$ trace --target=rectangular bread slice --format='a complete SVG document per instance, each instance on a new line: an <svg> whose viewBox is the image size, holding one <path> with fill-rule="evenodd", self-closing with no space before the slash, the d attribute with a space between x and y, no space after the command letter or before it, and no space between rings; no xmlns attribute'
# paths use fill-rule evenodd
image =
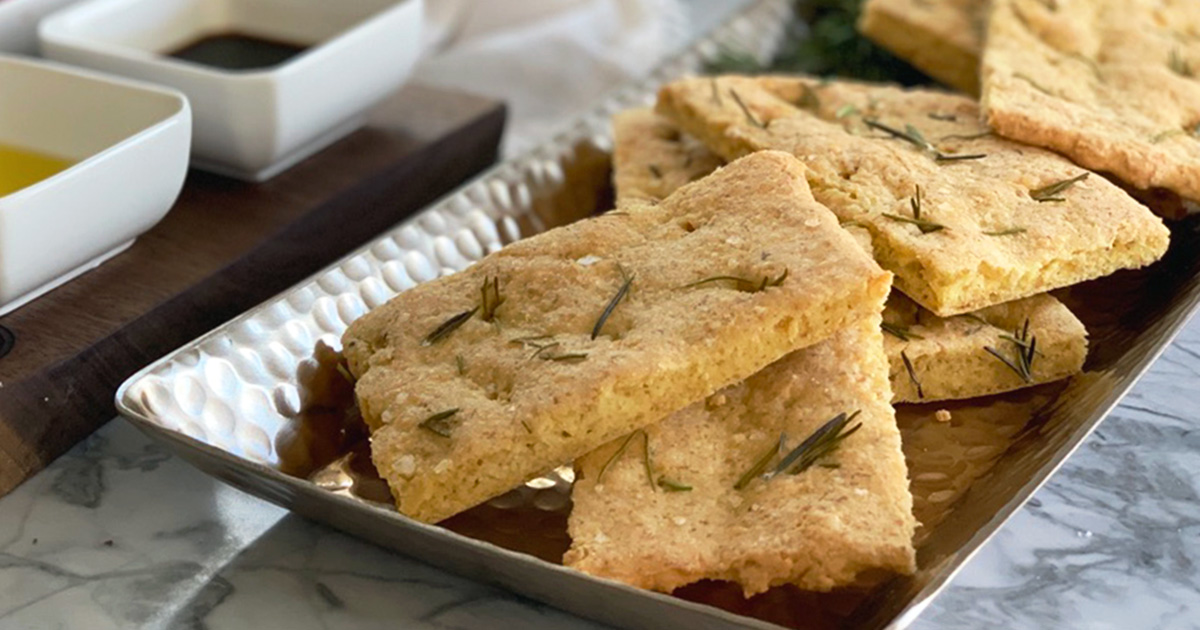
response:
<svg viewBox="0 0 1200 630"><path fill-rule="evenodd" d="M1087 354L1087 332L1083 324L1056 298L1045 294L981 309L966 316L938 319L896 291L892 293L884 314L885 350L891 366L890 375L895 402L912 403L971 398L1011 391L1067 378L1081 371ZM1027 343L1033 343L1033 353L1029 354Z"/></svg>
<svg viewBox="0 0 1200 630"><path fill-rule="evenodd" d="M979 93L979 67L987 5L986 0L867 0L864 4L857 25L859 32L940 82L972 95Z"/></svg>
<svg viewBox="0 0 1200 630"><path fill-rule="evenodd" d="M914 571L912 503L899 433L891 403L878 313L843 330L825 342L791 354L744 381L672 415L630 438L615 441L579 459L568 526L573 545L563 559L566 565L591 574L665 592L705 578L738 582L748 597L784 583L819 592L866 581L871 576ZM775 469L783 456L838 414L860 412L845 429L861 422L861 427L805 471L764 479L750 471L767 455L766 472ZM782 450L774 452L783 434L788 436Z"/></svg>
<svg viewBox="0 0 1200 630"><path fill-rule="evenodd" d="M802 160L815 197L845 221L870 230L876 261L896 275L896 286L927 309L945 318L1155 262L1167 249L1170 234L1160 219L1113 184L1078 167L1059 155L995 137L980 123L978 105L968 98L929 90L904 90L889 86L789 77L729 77L683 79L661 89L657 109L728 160L763 149L787 150Z"/></svg>
<svg viewBox="0 0 1200 630"><path fill-rule="evenodd" d="M1037 0L994 0L992 4L981 74L983 107L990 125L1001 135L1057 151L1088 168L1108 172L1139 189L1165 188L1187 199L1200 199L1200 66L1200 3L1188 0L1057 0L1053 4Z"/></svg>
<svg viewBox="0 0 1200 630"><path fill-rule="evenodd" d="M792 350L816 343L870 313L890 287L890 274L880 269L838 225L835 216L813 200L804 181L803 166L787 153L763 152L733 163L701 182L685 186L655 206L611 213L540 234L492 254L466 270L415 287L352 323L342 339L363 417L371 429L372 460L392 490L401 513L426 522L437 521L471 507L639 427L650 424L728 384L744 379Z"/></svg>
<svg viewBox="0 0 1200 630"><path fill-rule="evenodd" d="M891 366L890 375L894 402L927 402L978 397L1024 388L1068 377L1081 371L1087 352L1087 332L1082 323L1056 298L1043 294L987 308L962 316L941 318L893 290L884 313L884 348ZM641 109L621 113L614 155L614 172L641 173L657 162L659 176L644 184L654 186L654 194L669 195L677 185L708 173L685 167L680 160L664 160L661 152L637 134L688 139L670 121ZM1028 375L1017 371L986 350L990 347L1010 360L1020 360L1013 342L1002 338L1024 328L1024 321L1030 320L1029 335L1038 341ZM873 251L868 230L853 224L843 226L867 252ZM628 194L638 199L646 188L617 182L618 203ZM691 164L720 163L717 157L701 147ZM903 359L907 358L915 371L911 376ZM639 125L627 124L631 120L639 121Z"/></svg>

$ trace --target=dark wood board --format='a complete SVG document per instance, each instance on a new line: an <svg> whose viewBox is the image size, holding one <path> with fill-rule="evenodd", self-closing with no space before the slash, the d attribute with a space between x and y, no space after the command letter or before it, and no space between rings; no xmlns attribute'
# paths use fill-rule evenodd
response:
<svg viewBox="0 0 1200 630"><path fill-rule="evenodd" d="M0 497L114 416L113 396L120 383L143 366L301 280L415 212L495 162L506 116L504 105L470 95L410 85L378 107L363 128L266 183L251 184L192 170L176 205L164 220L113 260L0 319L0 325L15 333L15 346L0 362Z"/></svg>

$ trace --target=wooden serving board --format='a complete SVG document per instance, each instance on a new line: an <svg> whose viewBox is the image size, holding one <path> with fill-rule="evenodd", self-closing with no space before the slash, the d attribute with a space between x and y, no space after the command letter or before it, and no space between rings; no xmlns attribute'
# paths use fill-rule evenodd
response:
<svg viewBox="0 0 1200 630"><path fill-rule="evenodd" d="M125 252L98 268L0 319L0 324L16 337L10 352L0 359L0 497L116 415L112 399L118 386L137 369L305 278L437 198L496 161L506 115L504 105L469 95L410 85L376 108L363 128L266 183L251 184L192 170L176 205L165 219Z"/></svg>

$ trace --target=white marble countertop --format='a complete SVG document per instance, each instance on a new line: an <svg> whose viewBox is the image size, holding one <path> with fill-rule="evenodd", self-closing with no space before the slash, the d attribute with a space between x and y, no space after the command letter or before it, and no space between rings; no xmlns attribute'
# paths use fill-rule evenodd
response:
<svg viewBox="0 0 1200 630"><path fill-rule="evenodd" d="M378 628L451 628L469 630L512 628L583 630L600 626L506 592L465 580L307 521L208 478L146 438L121 419L111 423L0 502L0 628L28 630L59 628L204 628L210 630L265 628L359 630ZM1200 437L1196 390L1200 382L1200 319L1193 321L1120 406L1038 494L966 567L915 623L918 630L947 630L970 627L1183 630L1200 628Z"/></svg>

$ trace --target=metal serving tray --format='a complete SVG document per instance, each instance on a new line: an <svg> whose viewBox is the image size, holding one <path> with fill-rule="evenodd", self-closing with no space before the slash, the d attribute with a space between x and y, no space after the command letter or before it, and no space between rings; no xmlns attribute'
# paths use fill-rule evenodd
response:
<svg viewBox="0 0 1200 630"><path fill-rule="evenodd" d="M778 46L791 15L789 0L760 0L640 82L618 91L566 133L520 158L503 163L430 208L304 282L143 369L124 384L117 394L118 409L133 423L209 474L245 491L332 526L447 569L612 625L633 628L686 627L692 629L834 626L870 628L905 628L973 553L1025 502L1098 424L1167 345L1200 303L1200 223L1194 220L1174 224L1172 248L1165 260L1147 270L1123 273L1064 291L1060 295L1090 328L1092 349L1085 374L1069 382L976 401L898 408L918 518L925 524L917 536L919 572L867 590L818 595L781 587L747 601L718 582L688 587L672 596L645 591L564 568L557 563L566 538L563 514L569 509L570 470L563 469L437 527L409 520L363 491L353 473L335 466L296 476L283 459L314 396L309 385L322 366L319 341L338 349L340 334L354 318L416 284L461 269L510 242L606 209L609 172L609 116L620 109L650 102L659 84L699 68L726 48L765 58ZM942 407L953 412L951 423L933 422L933 412ZM550 542L531 546L521 536Z"/></svg>

